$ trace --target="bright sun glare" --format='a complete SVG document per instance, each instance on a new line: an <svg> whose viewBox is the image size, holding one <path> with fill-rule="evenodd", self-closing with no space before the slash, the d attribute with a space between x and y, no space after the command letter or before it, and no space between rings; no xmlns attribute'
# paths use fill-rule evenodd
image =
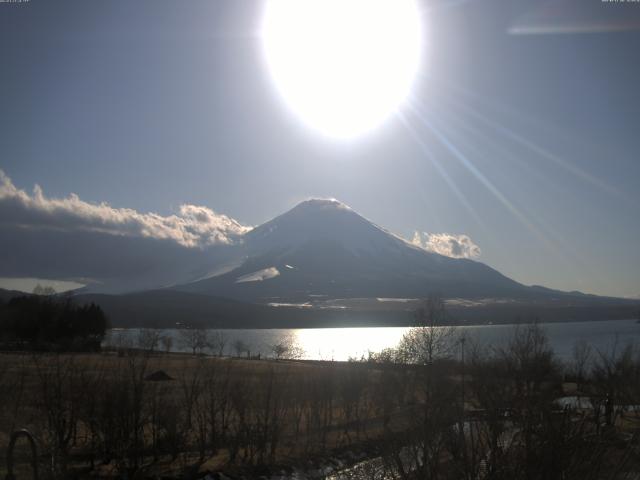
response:
<svg viewBox="0 0 640 480"><path fill-rule="evenodd" d="M262 24L262 39L267 61L276 86L288 105L308 124L328 136L343 138L355 137L377 126L394 111L408 96L420 63L422 37L420 12L415 0L268 0Z"/></svg>

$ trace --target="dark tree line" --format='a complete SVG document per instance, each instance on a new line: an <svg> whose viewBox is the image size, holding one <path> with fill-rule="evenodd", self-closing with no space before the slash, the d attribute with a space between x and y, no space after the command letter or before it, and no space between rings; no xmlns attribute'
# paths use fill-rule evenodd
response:
<svg viewBox="0 0 640 480"><path fill-rule="evenodd" d="M69 298L53 296L27 295L19 297L14 297L5 304L0 306L0 341L4 349L65 350L98 350L108 327L108 320L101 308L93 303L86 305L77 305Z"/></svg>

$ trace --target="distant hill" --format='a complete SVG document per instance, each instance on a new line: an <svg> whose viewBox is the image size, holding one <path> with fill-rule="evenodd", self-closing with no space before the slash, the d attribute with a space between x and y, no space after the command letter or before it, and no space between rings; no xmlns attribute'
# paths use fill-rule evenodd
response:
<svg viewBox="0 0 640 480"><path fill-rule="evenodd" d="M405 326L411 322L412 315L408 312L396 312L391 315L387 312L352 311L341 309L310 309L295 307L278 307L248 303L204 295L168 290L151 291L121 295L91 294L78 295L75 300L80 303L94 302L103 308L114 327L139 327L172 328L184 326L201 326L211 328L280 328L341 326L376 325L384 325L388 323Z"/></svg>
<svg viewBox="0 0 640 480"><path fill-rule="evenodd" d="M303 307L254 304L204 295L168 290L155 290L121 295L101 294L78 294L72 298L79 304L95 303L103 309L113 327L134 327L173 328L183 326L200 326L210 328L296 328L376 326L411 326L414 321L414 313L420 299L398 302L379 301L375 299L319 300ZM535 319L542 322L581 321L634 318L640 306L639 302L578 302L568 303L564 300L548 301L494 301L489 300L470 302L462 300L450 300L447 307L452 323L459 324L510 323L528 322ZM0 299L7 299L27 294L20 292L0 289ZM0 320L4 312L0 306Z"/></svg>
<svg viewBox="0 0 640 480"><path fill-rule="evenodd" d="M268 307L256 305L215 297L168 290L154 290L142 292L117 295L103 294L82 294L75 297L76 302L87 303L93 302L102 306L114 326L176 327L181 325L206 326L215 327L224 325L245 324L249 319L261 316Z"/></svg>
<svg viewBox="0 0 640 480"><path fill-rule="evenodd" d="M114 327L142 327L173 328L183 326L201 326L211 328L296 328L378 326L411 326L414 321L414 312L419 302L387 304L368 300L347 302L348 306L321 301L312 306L273 306L248 303L203 295L165 290L152 291L120 295L89 294L76 296L76 301L83 303L94 302L102 307ZM517 323L535 320L543 322L580 321L633 318L638 307L635 303L569 304L559 302L480 302L469 305L452 302L447 307L451 322L456 324Z"/></svg>

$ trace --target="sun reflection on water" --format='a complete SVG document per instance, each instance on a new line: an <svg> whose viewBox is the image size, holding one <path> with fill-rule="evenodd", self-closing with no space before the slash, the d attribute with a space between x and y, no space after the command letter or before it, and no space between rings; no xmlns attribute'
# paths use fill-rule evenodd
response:
<svg viewBox="0 0 640 480"><path fill-rule="evenodd" d="M302 349L305 359L312 359L345 361L351 358L359 359L364 356L366 358L369 352L379 352L384 349L397 346L402 337L409 328L403 327L395 327L381 328L339 328L305 329L294 330L293 335L298 347Z"/></svg>

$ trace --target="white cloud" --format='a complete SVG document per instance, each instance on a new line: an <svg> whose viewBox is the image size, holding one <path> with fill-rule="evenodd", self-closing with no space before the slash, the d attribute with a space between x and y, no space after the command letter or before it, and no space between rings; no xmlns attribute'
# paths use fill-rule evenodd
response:
<svg viewBox="0 0 640 480"><path fill-rule="evenodd" d="M428 251L434 252L442 255L454 258L478 258L481 254L481 248L473 242L469 236L444 233L436 233L418 232L416 231L411 243Z"/></svg>
<svg viewBox="0 0 640 480"><path fill-rule="evenodd" d="M165 240L171 240L184 247L204 247L214 245L231 244L250 229L231 218L217 213L206 207L185 204L180 207L178 214L164 216L154 213L141 213L133 209L112 207L106 203L94 204L82 200L74 193L65 198L47 198L39 186L35 186L32 195L17 188L6 174L0 169L0 224L7 226L23 227L69 231L96 232L120 236L151 238Z"/></svg>

